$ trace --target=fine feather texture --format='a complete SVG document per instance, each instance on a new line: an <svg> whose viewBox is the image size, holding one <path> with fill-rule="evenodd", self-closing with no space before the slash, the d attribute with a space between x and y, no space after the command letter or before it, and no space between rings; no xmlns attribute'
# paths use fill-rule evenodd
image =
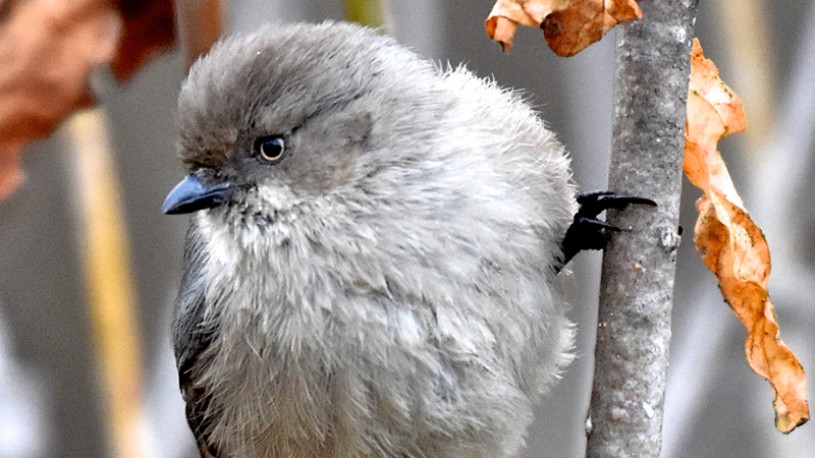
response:
<svg viewBox="0 0 815 458"><path fill-rule="evenodd" d="M399 456L418 457L499 457L517 454L532 416L532 404L554 384L569 361L574 330L565 316L566 305L555 285L561 242L577 208L568 157L551 132L520 97L461 68L443 71L386 37L354 25L325 23L317 25L268 26L253 34L229 37L193 66L179 97L179 153L192 172L208 183L229 183L229 201L193 214L189 232L183 285L175 317L175 346L189 419L204 456L241 457L314 457ZM286 139L289 157L275 165L263 164L253 152L257 137L277 134Z"/></svg>

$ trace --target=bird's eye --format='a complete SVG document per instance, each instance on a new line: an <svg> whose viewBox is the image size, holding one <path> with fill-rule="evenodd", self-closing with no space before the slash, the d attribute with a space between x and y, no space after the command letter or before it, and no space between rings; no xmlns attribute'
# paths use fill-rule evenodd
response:
<svg viewBox="0 0 815 458"><path fill-rule="evenodd" d="M283 160L287 154L287 145L285 137L277 135L259 137L255 142L255 146L254 148L258 158L264 162L270 164L276 164Z"/></svg>

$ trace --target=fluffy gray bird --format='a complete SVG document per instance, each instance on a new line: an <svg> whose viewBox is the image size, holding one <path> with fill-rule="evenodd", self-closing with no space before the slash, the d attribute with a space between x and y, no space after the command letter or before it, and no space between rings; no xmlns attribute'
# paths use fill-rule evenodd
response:
<svg viewBox="0 0 815 458"><path fill-rule="evenodd" d="M522 98L462 69L442 70L392 40L355 25L326 23L318 25L273 26L222 41L193 66L179 96L179 151L191 174L170 193L163 209L168 213L193 213L187 238L182 289L175 313L174 344L188 419L203 456L232 457L498 457L515 455L521 447L534 402L554 384L572 357L573 326L564 315L566 304L555 284L558 270L579 249L604 239L610 229L593 219L602 209L622 202L602 194L589 197L595 208L579 213L567 154Z"/></svg>

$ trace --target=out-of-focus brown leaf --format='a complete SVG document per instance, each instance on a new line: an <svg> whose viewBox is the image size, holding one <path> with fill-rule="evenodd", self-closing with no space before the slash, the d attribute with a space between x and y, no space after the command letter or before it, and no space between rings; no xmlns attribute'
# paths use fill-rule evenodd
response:
<svg viewBox="0 0 815 458"><path fill-rule="evenodd" d="M124 24L116 55L111 64L112 71L116 78L121 81L127 80L150 59L167 50L175 44L175 25L173 1L149 0L117 0L115 4Z"/></svg>
<svg viewBox="0 0 815 458"><path fill-rule="evenodd" d="M497 0L485 23L488 36L501 44L503 51L508 52L512 46L514 35L518 25L539 26L543 29L544 36L551 49L560 56L570 56L579 52L594 42L598 41L612 28L619 23L643 17L642 13L635 0Z"/></svg>
<svg viewBox="0 0 815 458"><path fill-rule="evenodd" d="M80 107L89 105L91 101L87 86L87 76L94 67L110 60L115 52L121 27L117 13L107 2L97 0L50 1L44 0L7 2L4 6L5 17L0 25L0 61L4 63L0 76L0 200L9 194L23 177L18 162L20 151L24 143L30 139L48 135L67 114Z"/></svg>
<svg viewBox="0 0 815 458"><path fill-rule="evenodd" d="M754 371L769 381L774 392L774 406L776 413L776 427L786 434L809 419L807 385L803 368L791 350L782 343L773 305L770 300L767 288L771 268L769 247L760 229L748 215L717 149L718 140L728 134L746 129L746 120L741 100L719 78L718 71L712 62L705 58L698 40L694 40L691 60L692 64L687 110L684 170L691 182L705 193L697 202L699 216L695 230L695 244L707 267L717 276L724 298L748 331L745 349L748 362Z"/></svg>
<svg viewBox="0 0 815 458"><path fill-rule="evenodd" d="M186 60L188 67L201 55L207 52L212 45L219 38L223 28L222 20L223 16L223 0L176 0L178 33L185 52Z"/></svg>
<svg viewBox="0 0 815 458"><path fill-rule="evenodd" d="M108 63L117 79L126 80L148 60L175 43L173 2L158 0L68 0L61 1L41 0L7 1L0 3L0 61L4 63L0 76L0 201L12 192L24 177L19 165L20 152L25 142L50 135L70 113L94 102L88 87L88 77L95 67ZM204 9L219 4L221 0L198 0ZM213 17L221 12L219 8L206 14ZM210 36L212 28L207 26L206 31Z"/></svg>

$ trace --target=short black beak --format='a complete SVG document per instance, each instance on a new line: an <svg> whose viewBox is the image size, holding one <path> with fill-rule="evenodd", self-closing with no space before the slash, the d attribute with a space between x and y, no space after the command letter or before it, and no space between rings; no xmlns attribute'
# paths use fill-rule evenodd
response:
<svg viewBox="0 0 815 458"><path fill-rule="evenodd" d="M175 187L168 195L163 205L162 210L164 214L180 214L191 213L196 211L215 207L222 204L227 201L231 193L231 188L228 182L217 183L213 185L205 185L196 175L191 174L175 186Z"/></svg>

